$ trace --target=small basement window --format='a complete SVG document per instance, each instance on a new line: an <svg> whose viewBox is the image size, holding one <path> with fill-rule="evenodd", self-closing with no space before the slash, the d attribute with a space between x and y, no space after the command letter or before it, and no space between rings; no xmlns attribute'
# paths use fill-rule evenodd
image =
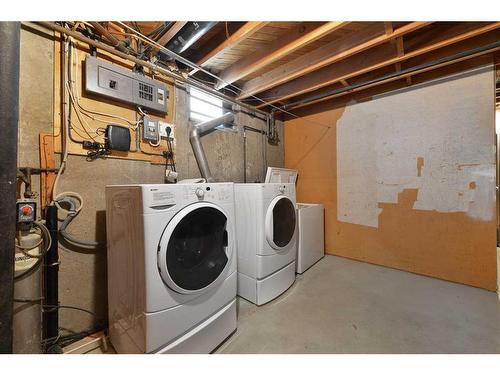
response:
<svg viewBox="0 0 500 375"><path fill-rule="evenodd" d="M190 120L194 122L201 122L213 119L219 117L223 115L223 102L219 99L203 92L195 88L190 88Z"/></svg>

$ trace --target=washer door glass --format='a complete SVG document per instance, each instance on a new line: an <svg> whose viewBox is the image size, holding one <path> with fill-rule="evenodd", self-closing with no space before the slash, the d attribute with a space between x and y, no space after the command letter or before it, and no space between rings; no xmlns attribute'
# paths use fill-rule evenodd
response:
<svg viewBox="0 0 500 375"><path fill-rule="evenodd" d="M182 218L173 231L168 242L166 257L166 267L172 281L178 286L183 289L192 291L204 288L211 284L222 272L228 262L226 251L228 244L228 236L226 228L227 218L221 211L211 207L202 207L192 211Z"/></svg>
<svg viewBox="0 0 500 375"><path fill-rule="evenodd" d="M272 214L273 222L272 220L273 235L272 237L274 244L281 248L286 246L292 239L295 231L296 223L296 217L295 208L291 200L285 197L280 197L272 208Z"/></svg>

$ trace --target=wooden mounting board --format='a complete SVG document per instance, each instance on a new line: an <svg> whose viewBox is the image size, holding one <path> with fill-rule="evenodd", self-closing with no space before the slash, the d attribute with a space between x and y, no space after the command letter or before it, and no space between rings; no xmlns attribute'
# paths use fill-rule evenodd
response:
<svg viewBox="0 0 500 375"><path fill-rule="evenodd" d="M39 135L40 163L40 167L49 169L56 168L54 156L54 139L53 134L41 132ZM54 171L49 173L41 173L40 183L41 187L41 195L40 199L41 205L42 212L46 206L51 202L52 198L52 193L53 185L55 181L56 174Z"/></svg>
<svg viewBox="0 0 500 375"><path fill-rule="evenodd" d="M78 94L80 106L87 110L115 115L135 122L137 114L133 106L116 102L106 98L85 93L84 83L85 75L85 57L90 53L89 45L78 41L74 41L77 48L73 55L73 63L72 77L74 81L74 91ZM57 154L62 152L62 139L61 134L63 99L61 67L62 63L60 34L55 32L54 53L54 119L53 123L54 145L54 150ZM74 128L72 135L75 140L92 140L88 133L100 143L104 143L103 135L96 135L91 129L105 128L107 124L80 113L79 117L73 105L71 105L71 122ZM147 161L153 164L165 164L165 157L158 155L149 155L136 149L136 136L140 138L139 130L131 130L131 151L127 152L114 151L106 157L133 160ZM168 107L168 114L164 116L149 115L151 119L168 123L173 126L175 93L173 80L156 74L155 78L167 84L169 92ZM127 68L132 69L133 63L101 50L97 50L97 57ZM149 153L161 153L168 148L166 140L162 139L158 147L153 147L147 142L140 141L140 149ZM80 143L68 140L68 150L70 154L87 156L87 152ZM125 121L104 116L94 115L99 119L111 124L128 125ZM145 68L145 74L151 77L151 72ZM66 89L66 100L70 100L68 92ZM175 155L175 141L173 145ZM88 134L83 130L87 128Z"/></svg>

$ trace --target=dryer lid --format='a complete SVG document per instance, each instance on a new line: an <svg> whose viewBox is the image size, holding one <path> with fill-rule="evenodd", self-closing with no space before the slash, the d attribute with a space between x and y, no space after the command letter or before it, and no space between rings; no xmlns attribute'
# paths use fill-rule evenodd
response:
<svg viewBox="0 0 500 375"><path fill-rule="evenodd" d="M274 167L268 167L265 179L265 183L296 183L297 178L298 174L298 170Z"/></svg>
<svg viewBox="0 0 500 375"><path fill-rule="evenodd" d="M213 204L204 202L205 203L196 203L181 210L168 224L163 233L158 250L158 264L163 281L172 289L183 294L191 294L200 292L210 287L221 275L228 264L232 252L228 245L227 216L222 210Z"/></svg>

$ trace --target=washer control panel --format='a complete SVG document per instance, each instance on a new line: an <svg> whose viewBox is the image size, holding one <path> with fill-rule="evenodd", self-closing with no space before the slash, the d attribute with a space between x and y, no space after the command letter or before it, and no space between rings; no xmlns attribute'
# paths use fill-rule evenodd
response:
<svg viewBox="0 0 500 375"><path fill-rule="evenodd" d="M203 198L205 194L205 191L203 189L199 188L198 187L195 191L196 196L199 198Z"/></svg>
<svg viewBox="0 0 500 375"><path fill-rule="evenodd" d="M234 188L232 183L198 183L196 184L180 184L147 186L148 194L145 195L145 199L144 206L151 209L160 210L168 209L180 204L188 204L189 202L204 201L225 204L233 201L234 197Z"/></svg>
<svg viewBox="0 0 500 375"><path fill-rule="evenodd" d="M197 199L200 200L216 202L222 203L233 200L233 186L230 184L206 183L201 184L196 184L197 186L189 185L191 186L186 186L184 193L185 198L196 196Z"/></svg>

